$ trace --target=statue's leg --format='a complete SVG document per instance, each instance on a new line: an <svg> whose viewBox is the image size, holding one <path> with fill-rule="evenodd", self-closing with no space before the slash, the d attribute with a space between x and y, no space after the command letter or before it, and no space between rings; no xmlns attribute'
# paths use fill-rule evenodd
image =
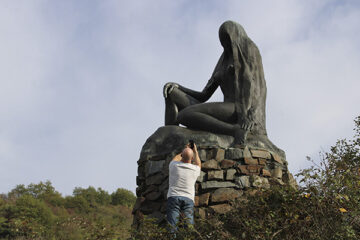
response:
<svg viewBox="0 0 360 240"><path fill-rule="evenodd" d="M194 104L198 104L200 102L199 101L192 97L188 95L179 89L178 88L174 88L167 98L165 100L165 125L177 125L179 124L178 120L177 122L178 112L187 107Z"/></svg>
<svg viewBox="0 0 360 240"><path fill-rule="evenodd" d="M235 104L228 102L215 102L211 103L206 103L193 105L186 108L179 112L178 118L178 122L190 128L212 132L221 134L230 135L235 137L235 124L236 119L235 108Z"/></svg>
<svg viewBox="0 0 360 240"><path fill-rule="evenodd" d="M175 103L168 98L166 98L165 101L165 125L179 125L175 123L177 122L176 121L178 113L178 109Z"/></svg>

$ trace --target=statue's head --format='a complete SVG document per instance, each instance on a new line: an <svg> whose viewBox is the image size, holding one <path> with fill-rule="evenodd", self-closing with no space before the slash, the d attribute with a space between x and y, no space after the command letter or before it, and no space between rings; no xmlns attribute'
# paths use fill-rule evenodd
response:
<svg viewBox="0 0 360 240"><path fill-rule="evenodd" d="M243 27L239 24L233 21L225 21L220 27L219 31L219 35L220 41L225 50L227 50L231 51L233 45L242 45L241 43L246 37L247 39L247 35Z"/></svg>

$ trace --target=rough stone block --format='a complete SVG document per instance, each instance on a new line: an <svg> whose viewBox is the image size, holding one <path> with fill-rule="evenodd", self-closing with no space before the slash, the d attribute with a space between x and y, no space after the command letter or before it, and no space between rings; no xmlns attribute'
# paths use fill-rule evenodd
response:
<svg viewBox="0 0 360 240"><path fill-rule="evenodd" d="M167 177L166 180L163 181L159 187L159 191L163 192L164 191L168 192L167 191L169 186L169 182Z"/></svg>
<svg viewBox="0 0 360 240"><path fill-rule="evenodd" d="M149 193L151 192L158 191L159 190L158 186L154 185L151 185L147 187L143 193L144 196Z"/></svg>
<svg viewBox="0 0 360 240"><path fill-rule="evenodd" d="M220 204L216 205L210 206L210 210L211 209L216 213L220 214L224 214L230 211L233 208L228 204Z"/></svg>
<svg viewBox="0 0 360 240"><path fill-rule="evenodd" d="M242 194L238 191L233 188L222 188L215 190L215 192L211 194L211 202L214 203L224 202L231 201L241 196Z"/></svg>
<svg viewBox="0 0 360 240"><path fill-rule="evenodd" d="M249 188L251 186L250 181L250 177L248 176L241 176L239 177L235 177L235 182L237 186L237 187L242 188Z"/></svg>
<svg viewBox="0 0 360 240"><path fill-rule="evenodd" d="M138 209L140 209L141 204L145 201L145 197L139 197L137 198L132 211L133 215Z"/></svg>
<svg viewBox="0 0 360 240"><path fill-rule="evenodd" d="M246 165L238 165L238 170L239 168L240 173L247 175L249 175L249 172Z"/></svg>
<svg viewBox="0 0 360 240"><path fill-rule="evenodd" d="M207 160L206 151L205 149L200 149L198 152L200 160L203 162Z"/></svg>
<svg viewBox="0 0 360 240"><path fill-rule="evenodd" d="M271 177L271 172L269 170L263 169L262 170L262 175L267 177Z"/></svg>
<svg viewBox="0 0 360 240"><path fill-rule="evenodd" d="M201 167L203 168L201 169L209 170L213 169L215 170L220 169L219 164L215 159L210 159L212 160L209 160L203 163Z"/></svg>
<svg viewBox="0 0 360 240"><path fill-rule="evenodd" d="M146 179L146 185L158 185L162 183L164 178L165 177L161 174L158 174L151 176L147 178Z"/></svg>
<svg viewBox="0 0 360 240"><path fill-rule="evenodd" d="M200 175L197 179L196 181L199 182L203 182L205 179L206 173L202 171L201 170Z"/></svg>
<svg viewBox="0 0 360 240"><path fill-rule="evenodd" d="M143 177L145 177L145 166L144 168L145 164L144 166L140 165L139 165L137 170L138 176Z"/></svg>
<svg viewBox="0 0 360 240"><path fill-rule="evenodd" d="M216 153L215 160L220 161L224 159L225 157L225 150L220 148L219 147L216 151Z"/></svg>
<svg viewBox="0 0 360 240"><path fill-rule="evenodd" d="M249 175L259 175L262 168L262 166L256 165L248 165L247 168L249 172Z"/></svg>
<svg viewBox="0 0 360 240"><path fill-rule="evenodd" d="M278 167L278 168L273 169L272 173L272 177L274 178L278 178L281 179L283 174L283 172L282 168Z"/></svg>
<svg viewBox="0 0 360 240"><path fill-rule="evenodd" d="M243 157L246 158L251 158L252 156L252 155L248 147L249 146L245 146L244 150L243 151Z"/></svg>
<svg viewBox="0 0 360 240"><path fill-rule="evenodd" d="M259 165L261 165L265 166L267 161L265 160L267 159L261 158L258 159Z"/></svg>
<svg viewBox="0 0 360 240"><path fill-rule="evenodd" d="M138 176L136 178L136 183L137 185L141 185L145 180L145 178Z"/></svg>
<svg viewBox="0 0 360 240"><path fill-rule="evenodd" d="M230 148L226 150L225 154L225 158L228 159L240 159L244 157L243 152L243 150L238 148Z"/></svg>
<svg viewBox="0 0 360 240"><path fill-rule="evenodd" d="M200 187L200 183L196 183L195 186L195 194L198 195Z"/></svg>
<svg viewBox="0 0 360 240"><path fill-rule="evenodd" d="M162 170L161 172L166 178L169 174L169 165L172 160L172 158L167 158L169 159L166 159Z"/></svg>
<svg viewBox="0 0 360 240"><path fill-rule="evenodd" d="M290 186L294 189L298 189L298 185L295 179L292 174L288 171L286 171L284 177L283 175L283 180Z"/></svg>
<svg viewBox="0 0 360 240"><path fill-rule="evenodd" d="M161 160L159 161L148 161L145 166L145 176L147 177L156 173L162 171L165 161L166 160Z"/></svg>
<svg viewBox="0 0 360 240"><path fill-rule="evenodd" d="M270 188L270 186L269 182L267 178L265 178L258 176L251 176L250 181L253 187L260 188Z"/></svg>
<svg viewBox="0 0 360 240"><path fill-rule="evenodd" d="M216 155L217 149L213 148L208 148L206 151L206 159L208 160L215 159Z"/></svg>
<svg viewBox="0 0 360 240"><path fill-rule="evenodd" d="M195 205L196 207L201 206L207 206L209 202L210 194L211 193L207 193L197 196L195 196Z"/></svg>
<svg viewBox="0 0 360 240"><path fill-rule="evenodd" d="M246 157L245 159L244 157L244 160L245 164L250 165L257 165L258 164L258 160L256 159Z"/></svg>
<svg viewBox="0 0 360 240"><path fill-rule="evenodd" d="M142 185L141 185L136 188L136 196L138 197L142 196L142 194L146 186L144 185L146 184Z"/></svg>
<svg viewBox="0 0 360 240"><path fill-rule="evenodd" d="M225 169L233 167L236 163L235 161L227 159L223 159L225 160L222 160L220 164L221 168Z"/></svg>
<svg viewBox="0 0 360 240"><path fill-rule="evenodd" d="M234 169L228 169L226 172L226 180L231 180L229 181L234 180L234 175L236 174L236 170Z"/></svg>
<svg viewBox="0 0 360 240"><path fill-rule="evenodd" d="M273 159L277 162L281 164L283 164L283 161L279 155L272 153Z"/></svg>
<svg viewBox="0 0 360 240"><path fill-rule="evenodd" d="M201 183L201 188L204 189L221 188L234 187L238 186L237 185L231 182L226 182L212 181L209 181Z"/></svg>
<svg viewBox="0 0 360 240"><path fill-rule="evenodd" d="M215 171L210 171L207 173L208 177L208 180L223 180L223 170L217 170Z"/></svg>
<svg viewBox="0 0 360 240"><path fill-rule="evenodd" d="M162 195L161 192L152 192L148 193L145 197L147 200L154 201L158 199Z"/></svg>
<svg viewBox="0 0 360 240"><path fill-rule="evenodd" d="M159 155L149 155L147 156L147 160L154 161L156 161L166 159L167 155L165 154L161 154Z"/></svg>
<svg viewBox="0 0 360 240"><path fill-rule="evenodd" d="M263 150L261 150L251 149L251 153L254 158L260 158L271 159L271 155L270 152Z"/></svg>
<svg viewBox="0 0 360 240"><path fill-rule="evenodd" d="M159 202L150 201L147 200L145 201L141 204L140 211L145 214L149 214L154 212L160 210L162 204L163 203Z"/></svg>
<svg viewBox="0 0 360 240"><path fill-rule="evenodd" d="M203 208L199 208L198 213L199 213L199 217L202 219L205 219L207 217L206 210Z"/></svg>
<svg viewBox="0 0 360 240"><path fill-rule="evenodd" d="M286 184L280 179L276 178L269 178L269 181L270 185L278 185L282 186Z"/></svg>

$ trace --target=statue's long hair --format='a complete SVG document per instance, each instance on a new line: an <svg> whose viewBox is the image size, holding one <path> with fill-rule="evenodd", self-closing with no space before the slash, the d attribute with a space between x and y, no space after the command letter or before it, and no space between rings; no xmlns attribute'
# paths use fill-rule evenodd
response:
<svg viewBox="0 0 360 240"><path fill-rule="evenodd" d="M224 48L231 47L235 73L234 85L235 95L235 108L240 122L242 118L246 117L255 122L256 128L266 135L265 117L266 86L261 56L258 48L254 42L248 37L243 27L238 23L231 21L226 21L220 26L219 35L220 40ZM224 52L219 60L214 72L215 73L224 67Z"/></svg>

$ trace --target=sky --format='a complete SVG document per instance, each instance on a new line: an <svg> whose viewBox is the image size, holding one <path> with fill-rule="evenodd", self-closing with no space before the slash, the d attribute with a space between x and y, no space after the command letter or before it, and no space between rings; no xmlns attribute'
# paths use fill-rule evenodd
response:
<svg viewBox="0 0 360 240"><path fill-rule="evenodd" d="M176 82L191 89L200 90L205 86L222 52L222 48L218 39L218 28L225 20L232 20L241 24L249 36L257 45L262 56L267 88L267 128L269 139L286 152L290 171L294 173L309 166L306 155L319 160L319 152L326 151L339 139L353 137L354 118L359 115L360 90L360 2L356 0L242 0L179 0L175 1L159 0L146 1L106 0L49 1L41 0L2 0L0 4L0 193L6 193L19 184L27 184L50 180L58 191L65 195L71 195L75 187L100 187L111 193L120 187L135 191L136 186L137 164L142 146L148 137L164 124L164 100L162 94L163 85L167 82ZM209 101L222 101L222 93L218 90Z"/></svg>

